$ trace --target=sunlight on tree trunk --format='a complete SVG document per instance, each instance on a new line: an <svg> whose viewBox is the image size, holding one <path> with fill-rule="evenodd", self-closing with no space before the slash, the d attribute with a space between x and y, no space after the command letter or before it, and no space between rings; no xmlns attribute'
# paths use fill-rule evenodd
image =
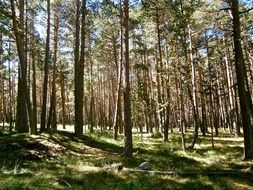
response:
<svg viewBox="0 0 253 190"><path fill-rule="evenodd" d="M125 12L124 19L124 26L125 32L124 36L125 48L125 78L124 95L124 124L125 122L124 131L124 148L123 155L126 157L132 157L133 148L132 141L132 130L131 111L131 106L130 87L130 81L129 76L130 78L129 69L130 71L129 54L129 6L129 2L128 0L124 0L124 14Z"/></svg>

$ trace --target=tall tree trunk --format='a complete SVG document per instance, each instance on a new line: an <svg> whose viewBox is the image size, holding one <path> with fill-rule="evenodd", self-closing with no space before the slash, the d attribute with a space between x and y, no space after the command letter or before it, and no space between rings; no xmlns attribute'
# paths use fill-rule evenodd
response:
<svg viewBox="0 0 253 190"><path fill-rule="evenodd" d="M91 55L89 56L90 76L90 85L89 83L90 87L89 89L90 91L90 112L89 116L90 115L89 119L90 129L90 133L93 133L94 129L95 114L94 109L95 111L95 103L93 82L93 61ZM88 49L90 55L92 51L91 37L91 33L89 33L89 38L88 40L89 42Z"/></svg>
<svg viewBox="0 0 253 190"><path fill-rule="evenodd" d="M215 124L214 118L215 120L214 113L213 99L212 86L213 86L212 82L213 78L212 80L211 66L209 58L210 54L209 53L209 46L207 34L205 34L206 46L207 57L206 61L208 68L209 84L208 82L209 94L209 103L210 101L209 110L209 116L210 120L209 124L211 128L211 135L212 145L212 149L214 149L213 133L213 129Z"/></svg>
<svg viewBox="0 0 253 190"><path fill-rule="evenodd" d="M249 75L248 78L248 80L246 80L247 91L247 95L249 99L250 105L251 105L250 108L252 116L253 118L253 105L251 97L253 94L253 85L252 87L253 81L253 63L251 59L248 57L250 56L246 49L247 48L251 49L249 48L251 47L247 47L245 44L244 49L245 54L245 58L247 61L245 63L245 74L246 76ZM248 65L247 63L248 61Z"/></svg>
<svg viewBox="0 0 253 190"><path fill-rule="evenodd" d="M86 37L86 0L82 0L82 5L81 10L82 18L81 22L82 26L81 27L81 45L80 64L80 69L79 78L80 82L78 82L79 86L80 94L80 107L81 105L80 114L80 128L81 126L80 134L84 133L83 132L83 107L84 89L84 73L85 55Z"/></svg>
<svg viewBox="0 0 253 190"><path fill-rule="evenodd" d="M35 129L37 132L37 121L38 123L37 118L37 93L36 86L37 88L36 79L37 81L36 77L36 73L35 60L35 47L34 30L34 18L32 18L32 22L31 25L32 29L31 36L32 52L32 72L33 70L32 77L32 97L33 107L33 111L34 123L36 128Z"/></svg>
<svg viewBox="0 0 253 190"><path fill-rule="evenodd" d="M94 94L94 90L92 85L93 85L91 81L90 82L90 97L89 112L89 127L90 133L93 133L94 132L95 120L95 101Z"/></svg>
<svg viewBox="0 0 253 190"><path fill-rule="evenodd" d="M85 30L86 10L86 0L82 0L82 6L81 10L82 16L81 38L81 49L80 56L79 58L80 36L80 4L79 0L77 0L76 3L77 8L76 19L76 29L75 44L76 42L75 51L75 93L74 91L75 99L75 134L80 137L83 133L83 111L84 81L84 72L85 52L85 34L86 36Z"/></svg>
<svg viewBox="0 0 253 190"><path fill-rule="evenodd" d="M201 108L201 124L200 122L201 127L201 131L203 136L205 136L207 131L207 125L206 108L206 98L205 96L203 87L204 85L203 79L204 75L202 69L200 65L200 57L201 56L197 55L198 57L198 61L197 59L198 63L197 66L199 81L200 100Z"/></svg>
<svg viewBox="0 0 253 190"><path fill-rule="evenodd" d="M124 19L124 26L125 32L124 36L125 48L125 73L124 100L124 124L125 122L124 131L124 147L123 156L128 157L132 157L133 148L132 139L132 130L131 111L131 103L130 84L130 78L129 80L130 75L129 52L129 0L124 0L124 14L125 12Z"/></svg>
<svg viewBox="0 0 253 190"><path fill-rule="evenodd" d="M168 100L166 107L166 121L164 125L163 140L164 142L168 142L168 136L170 121L170 103L171 105L170 98L170 89L169 84L169 80L168 78L167 95L167 100L168 98L167 102Z"/></svg>
<svg viewBox="0 0 253 190"><path fill-rule="evenodd" d="M179 99L180 103L179 101L180 109L180 123L179 125L180 127L181 138L182 148L184 152L186 150L185 141L186 122L185 113L185 102L183 94L183 85L181 80L179 83ZM180 78L183 76L181 76L181 72L179 69L178 73ZM179 61L179 58L178 59Z"/></svg>
<svg viewBox="0 0 253 190"><path fill-rule="evenodd" d="M66 116L65 109L66 111L65 100L65 83L64 79L63 66L62 62L60 62L60 77L61 95L62 111L62 121L63 129L67 128L66 127L65 124L66 126Z"/></svg>
<svg viewBox="0 0 253 190"><path fill-rule="evenodd" d="M2 94L2 127L5 128L6 116L6 107L5 92L5 80L3 79L1 88Z"/></svg>
<svg viewBox="0 0 253 190"><path fill-rule="evenodd" d="M3 84L3 80L4 80L2 76L3 68L3 61L2 59L3 55L2 57L3 51L2 52L3 48L3 38L2 38L3 36L1 30L0 33L0 95L1 93L0 102L0 122L2 121L3 115L3 97L2 93L3 94L2 90L3 88L2 89Z"/></svg>
<svg viewBox="0 0 253 190"><path fill-rule="evenodd" d="M167 95L166 99L167 99L166 105L166 109L165 113L166 113L164 117L165 117L164 129L163 134L163 138L164 142L167 142L168 140L168 135L170 123L171 106L171 95L170 84L171 86L170 81L170 77L169 75L166 79L166 87L165 87ZM169 51L167 47L166 48L166 60L167 64L169 60ZM169 69L166 71L169 72Z"/></svg>
<svg viewBox="0 0 253 190"><path fill-rule="evenodd" d="M123 0L120 0L120 69L119 67L120 71L120 88L117 90L119 90L118 105L118 119L119 133L122 134L123 132L123 122L122 102L122 83L123 67L124 53L123 40L124 42L123 22L124 21L123 18L122 1Z"/></svg>
<svg viewBox="0 0 253 190"><path fill-rule="evenodd" d="M55 131L57 130L57 126L56 109L56 68L57 60L58 42L58 17L57 12L54 16L54 50L53 65L53 69L52 86L52 91L50 105L49 115L48 120L47 129L50 129L51 124L52 125L52 129Z"/></svg>
<svg viewBox="0 0 253 190"><path fill-rule="evenodd" d="M12 11L13 27L16 39L16 41L20 62L18 66L18 91L17 100L16 131L19 132L28 132L29 130L28 122L27 117L27 109L25 100L24 81L25 77L26 79L26 73L24 65L25 65L25 60L24 39L24 0L19 1L19 12L20 10L19 17L20 20L18 25L17 19L14 0L12 0L11 3ZM24 74L25 76L22 75Z"/></svg>
<svg viewBox="0 0 253 190"><path fill-rule="evenodd" d="M19 17L18 19L16 15L15 4L14 0L11 0L11 10L12 14L13 26L14 33L16 40L17 49L19 57L19 68L18 87L17 108L16 124L16 128L17 132L28 132L29 130L29 126L30 124L30 127L31 133L35 133L34 128L33 113L32 113L29 90L27 86L26 61L24 41L24 0L20 0L18 5L19 9ZM29 125L28 124L28 122L27 113L29 117Z"/></svg>
<svg viewBox="0 0 253 190"><path fill-rule="evenodd" d="M114 60L117 67L117 88L115 102L115 108L113 122L113 136L115 140L117 139L118 135L118 131L120 123L120 116L121 112L119 112L120 110L121 98L121 94L122 76L122 56L120 62L118 62L118 59L116 45L116 37L114 40L114 44L113 48L114 52Z"/></svg>
<svg viewBox="0 0 253 190"><path fill-rule="evenodd" d="M227 44L225 36L223 40L224 41L224 45L226 52L225 50L225 55L224 60L225 58L226 72L227 76L228 92L229 100L230 114L231 126L235 131L235 136L238 137L240 136L240 127L237 121L236 110L235 106L236 104L235 92L233 88L234 85L233 80L234 76L233 75L231 63L229 55L229 50Z"/></svg>
<svg viewBox="0 0 253 190"><path fill-rule="evenodd" d="M230 0L233 18L233 35L234 43L235 63L237 80L239 97L240 103L242 122L243 126L244 138L244 155L245 159L253 159L253 129L251 121L250 104L249 100L247 96L246 87L246 82L247 78L246 78L244 70L245 66L242 49L241 44L241 38L240 19L239 14L238 1L236 0Z"/></svg>
<svg viewBox="0 0 253 190"><path fill-rule="evenodd" d="M13 103L12 99L13 101L12 96L13 98L12 93L13 95L12 91L13 93L12 85L12 81L11 66L11 62L12 61L8 60L8 64L9 72L8 81L9 85L8 83L9 89L9 114L8 112L9 116L9 124L10 126L9 127L11 133L13 129ZM8 54L10 55L11 48L11 44L9 41L9 45ZM1 50L1 46L0 48Z"/></svg>
<svg viewBox="0 0 253 190"><path fill-rule="evenodd" d="M163 96L162 98L163 91L162 86L163 88L163 76L162 78L163 66L162 54L161 45L161 37L160 24L160 20L158 10L159 12L157 5L156 8L156 21L157 39L158 40L157 43L158 50L157 63L157 83L158 107L159 112L158 117L159 123L159 128L162 132L163 124L163 113L164 111L162 107L163 101Z"/></svg>
<svg viewBox="0 0 253 190"><path fill-rule="evenodd" d="M44 75L43 92L43 100L41 114L41 123L40 130L43 131L45 130L47 110L47 105L48 81L49 64L50 58L50 17L51 11L50 4L50 0L47 0L47 28L46 45L45 60L44 71Z"/></svg>
<svg viewBox="0 0 253 190"><path fill-rule="evenodd" d="M80 111L82 106L81 104L80 106L80 93L78 87L78 79L79 75L80 75L78 71L80 70L80 61L79 57L80 53L80 0L76 0L76 17L75 40L75 44L74 55L75 63L74 67L75 73L75 81L74 92L75 110L75 132L77 136L81 135L83 126L82 123L84 121L80 120L80 117L82 117L82 112ZM78 115L81 114L80 116Z"/></svg>
<svg viewBox="0 0 253 190"><path fill-rule="evenodd" d="M194 62L193 57L192 41L192 37L190 25L188 25L189 35L189 41L190 55L191 73L192 91L192 95L190 95L191 92L189 90L189 94L191 97L191 98L193 109L193 113L195 126L193 139L191 144L190 147L190 148L194 148L194 146L196 142L198 137L199 123L199 119L197 99L197 93L196 78L196 74Z"/></svg>

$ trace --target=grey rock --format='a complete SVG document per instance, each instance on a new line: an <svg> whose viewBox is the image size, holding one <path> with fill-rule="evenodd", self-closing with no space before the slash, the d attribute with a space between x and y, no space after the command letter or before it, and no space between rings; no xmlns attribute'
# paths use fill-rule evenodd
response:
<svg viewBox="0 0 253 190"><path fill-rule="evenodd" d="M138 167L138 169L143 170L151 170L152 169L152 165L148 162L145 162L141 163Z"/></svg>

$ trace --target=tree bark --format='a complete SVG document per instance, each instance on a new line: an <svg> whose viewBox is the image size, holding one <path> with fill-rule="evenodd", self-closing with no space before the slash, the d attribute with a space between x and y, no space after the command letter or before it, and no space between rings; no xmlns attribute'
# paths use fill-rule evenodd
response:
<svg viewBox="0 0 253 190"><path fill-rule="evenodd" d="M240 25L239 8L238 1L236 0L231 0L228 2L230 2L233 18L233 32L234 48L235 64L237 80L238 89L242 120L244 137L244 158L247 159L253 159L253 129L251 121L250 104L249 100L247 96L246 87L246 82L247 78L246 78L244 70L245 66L242 49L241 44L241 32Z"/></svg>
<svg viewBox="0 0 253 190"><path fill-rule="evenodd" d="M15 4L14 0L11 0L11 10L12 14L13 26L14 33L16 40L17 49L19 57L19 64L18 89L17 106L16 127L17 132L28 132L29 130L29 126L30 124L30 132L32 133L36 133L34 130L34 124L33 115L31 107L30 96L29 90L27 86L27 80L26 61L24 41L24 0L20 0L18 5L19 9L19 18L17 18L15 8ZM28 120L27 116L29 116L29 125L28 124Z"/></svg>
<svg viewBox="0 0 253 190"><path fill-rule="evenodd" d="M3 94L2 90L3 88L2 89L3 83L3 79L2 75L3 65L2 57L3 51L3 38L2 38L3 36L1 30L0 33L0 93L2 96L0 98L0 122L2 121L3 115L3 97L2 93Z"/></svg>
<svg viewBox="0 0 253 190"><path fill-rule="evenodd" d="M131 111L131 103L130 84L130 78L129 80L130 75L129 52L129 0L124 0L124 11L125 15L124 20L124 27L125 31L124 35L125 49L125 77L124 96L124 124L125 122L124 131L124 147L123 156L128 157L132 157L133 148L132 139L132 130Z"/></svg>
<svg viewBox="0 0 253 190"><path fill-rule="evenodd" d="M62 62L60 62L60 77L61 95L62 111L62 121L63 129L67 128L66 127L65 124L66 126L66 116L65 109L66 111L65 102L65 83L64 79L63 66Z"/></svg>
<svg viewBox="0 0 253 190"><path fill-rule="evenodd" d="M163 76L162 78L163 66L162 54L161 45L161 37L160 24L160 20L158 11L159 11L158 7L156 6L155 14L157 35L157 45L158 49L157 64L157 86L158 104L158 118L159 124L158 122L159 128L159 130L162 131L163 125L163 115L164 109L162 108L163 100L162 93L163 95L163 88L162 90L163 84Z"/></svg>
<svg viewBox="0 0 253 190"><path fill-rule="evenodd" d="M33 110L33 115L34 119L35 129L37 132L37 93L36 86L37 88L36 79L37 81L36 76L35 57L35 49L34 45L35 47L34 30L34 25L33 21L35 20L32 20L32 24L31 25L32 29L31 38L32 48L33 46L32 51L32 72L33 70L32 77L32 94ZM33 17L32 19L34 19Z"/></svg>
<svg viewBox="0 0 253 190"><path fill-rule="evenodd" d="M113 138L116 140L118 136L118 132L120 123L120 117L121 111L120 113L121 101L121 94L122 76L122 56L120 62L118 62L117 52L116 45L116 40L114 40L114 44L113 48L114 52L114 60L117 67L117 88L115 102L115 106L113 122ZM122 37L122 34L121 35ZM122 43L121 44L122 46ZM121 48L122 50L122 47Z"/></svg>
<svg viewBox="0 0 253 190"><path fill-rule="evenodd" d="M80 56L79 58L80 36L80 4L79 0L77 0L76 3L77 8L76 19L76 25L75 44L76 42L75 51L75 90L74 94L75 96L75 132L76 136L80 136L83 135L83 106L84 86L84 72L85 52L85 34L86 36L85 30L86 10L86 0L82 0L82 6L81 11L82 15L81 38L81 49Z"/></svg>
<svg viewBox="0 0 253 190"><path fill-rule="evenodd" d="M89 116L89 125L90 133L92 133L94 132L95 116L95 103L93 81L93 61L91 55L89 56L90 78L89 84L90 96L90 102L89 109L90 107ZM89 42L88 49L90 55L92 51L91 36L91 32L89 35L89 39L88 40Z"/></svg>
<svg viewBox="0 0 253 190"><path fill-rule="evenodd" d="M189 39L190 56L191 72L192 92L192 96L190 93L191 93L189 89L189 93L189 94L191 98L190 98L192 102L193 110L193 114L195 126L193 139L191 144L190 147L191 148L193 149L198 137L199 123L198 105L197 102L197 94L196 77L195 65L193 58L192 40L192 37L190 25L188 25Z"/></svg>
<svg viewBox="0 0 253 190"><path fill-rule="evenodd" d="M11 66L11 62L12 61L8 60L8 66L9 70L8 77L9 95L9 113L8 111L9 119L9 129L11 133L13 129L13 101L12 96L13 98L12 93L13 95L12 82L12 77L11 68L12 70ZM11 45L10 41L9 43L8 55L9 54L10 56ZM1 50L1 45L0 48ZM0 71L1 73L1 68ZM1 57L0 59L1 61Z"/></svg>
<svg viewBox="0 0 253 190"><path fill-rule="evenodd" d="M40 129L41 131L45 131L47 107L48 85L48 77L49 65L50 59L49 55L50 51L50 17L51 11L50 4L50 0L47 0L47 28L46 45L45 61L44 68L44 75L43 92L43 100L41 114L41 124Z"/></svg>
<svg viewBox="0 0 253 190"><path fill-rule="evenodd" d="M56 68L57 60L58 42L58 16L56 13L54 16L54 50L53 67L53 71L52 84L52 88L50 106L49 115L48 120L47 129L51 129L50 128L51 125L54 132L55 131L57 130L57 126L56 109Z"/></svg>

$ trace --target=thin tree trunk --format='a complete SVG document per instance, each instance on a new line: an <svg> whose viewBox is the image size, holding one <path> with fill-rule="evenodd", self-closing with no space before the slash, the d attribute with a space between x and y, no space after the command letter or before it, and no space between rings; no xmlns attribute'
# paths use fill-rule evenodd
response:
<svg viewBox="0 0 253 190"><path fill-rule="evenodd" d="M192 40L191 30L190 25L188 25L189 35L189 41L190 55L191 73L192 91L192 95L190 95L191 92L189 90L189 95L191 96L192 105L193 107L193 111L195 126L193 139L191 144L190 147L191 148L193 149L198 137L199 123L199 118L198 120L199 115L198 112L197 95L196 78L195 67L193 57Z"/></svg>
<svg viewBox="0 0 253 190"><path fill-rule="evenodd" d="M156 21L157 39L158 52L157 61L158 65L157 66L157 84L158 102L158 113L159 129L162 130L163 126L163 109L161 105L163 104L162 90L163 82L163 78L161 73L163 70L162 49L161 51L161 38L160 23L159 18L158 7L156 7Z"/></svg>
<svg viewBox="0 0 253 190"><path fill-rule="evenodd" d="M215 117L214 116L213 98L212 89L212 79L211 66L209 58L209 46L208 39L207 35L205 36L206 44L207 60L206 60L208 67L209 82L208 87L209 85L209 91L210 107L209 111L210 119L211 135L212 149L214 149L213 130L215 122L214 121Z"/></svg>
<svg viewBox="0 0 253 190"><path fill-rule="evenodd" d="M3 87L3 83L4 79L2 76L3 70L3 63L2 56L3 50L2 52L3 44L3 38L2 31L0 31L0 95L1 93L0 102L0 122L1 122L4 116L3 115L3 104L4 92L2 92Z"/></svg>
<svg viewBox="0 0 253 190"><path fill-rule="evenodd" d="M55 131L57 130L57 126L56 109L56 68L57 60L58 42L58 16L56 13L54 16L54 49L53 66L53 70L52 85L52 91L50 105L49 116L48 118L47 129L50 129L51 124L52 125L52 129Z"/></svg>
<svg viewBox="0 0 253 190"><path fill-rule="evenodd" d="M66 116L65 109L66 111L65 106L65 83L63 69L63 65L61 61L60 64L60 77L61 95L62 111L62 121L63 129L66 129Z"/></svg>
<svg viewBox="0 0 253 190"><path fill-rule="evenodd" d="M6 107L5 92L5 81L3 78L2 85L2 89L1 87L2 93L2 99L3 97L2 102L2 109L3 107L2 113L3 117L2 118L2 124L3 130L5 128L6 116Z"/></svg>
<svg viewBox="0 0 253 190"><path fill-rule="evenodd" d="M200 58L198 54L197 57L198 55L198 60L197 60L198 62L197 67L199 79L199 86L201 107L201 124L200 122L201 127L201 131L203 136L205 136L207 131L207 126L206 109L206 103L204 91L203 86L204 86L203 77L204 77L203 74L202 68L201 68L199 60Z"/></svg>
<svg viewBox="0 0 253 190"><path fill-rule="evenodd" d="M119 95L118 100L118 119L119 133L122 134L123 132L123 125L122 102L122 83L123 67L124 53L124 49L123 45L124 41L124 37L123 24L124 26L123 20L124 22L123 18L122 1L123 0L120 0L120 69L120 76L121 74L120 82L120 86L118 94Z"/></svg>
<svg viewBox="0 0 253 190"><path fill-rule="evenodd" d="M13 129L13 113L12 109L13 110L12 91L12 81L11 66L11 62L12 61L8 60L8 64L9 72L8 80L9 86L8 84L9 88L9 114L8 112L9 116L9 125L10 125L9 127L11 133ZM9 54L10 56L11 45L10 41L9 43L8 55ZM0 48L1 50L1 46Z"/></svg>
<svg viewBox="0 0 253 190"><path fill-rule="evenodd" d="M180 125L179 123L181 136L182 148L184 152L186 150L185 141L185 136L186 126L185 109L185 103L184 99L183 92L182 82L180 80L179 85L179 97L180 113ZM179 73L180 78L181 78L181 74L179 70L178 74Z"/></svg>
<svg viewBox="0 0 253 190"><path fill-rule="evenodd" d="M236 103L235 92L233 89L234 84L233 81L233 74L230 61L229 54L229 50L227 47L226 38L224 38L224 45L226 49L225 54L225 59L226 69L227 79L228 87L229 103L230 109L231 123L232 127L235 131L235 137L239 137L241 135L240 133L239 124L237 120L238 120L236 114L236 107L235 109Z"/></svg>
<svg viewBox="0 0 253 190"><path fill-rule="evenodd" d="M170 99L170 89L168 84L167 89L167 100L168 98L167 102L168 100L166 107L166 121L164 125L163 141L166 142L168 142L168 136L170 121L170 102L171 104ZM169 78L168 81L167 83L169 83Z"/></svg>
<svg viewBox="0 0 253 190"><path fill-rule="evenodd" d="M90 133L93 133L94 132L95 110L94 112L95 108L94 92L93 81L93 61L91 55L89 57L90 77L90 89L89 87L90 93L90 112L89 110L90 114L88 115L90 115L89 119L90 129ZM92 44L91 39L91 32L89 35L89 53L90 55L92 51L91 42Z"/></svg>
<svg viewBox="0 0 253 190"><path fill-rule="evenodd" d="M121 96L121 92L122 74L122 63L120 60L120 64L118 61L116 45L116 40L114 40L114 60L117 67L117 87L115 105L114 117L113 124L113 138L116 140L118 136L119 122L119 114L122 114L119 112L119 108L121 101L120 102Z"/></svg>
<svg viewBox="0 0 253 190"><path fill-rule="evenodd" d="M43 131L45 130L46 122L47 109L47 105L48 87L48 79L49 65L50 59L49 55L50 51L50 17L51 11L50 4L50 0L47 0L47 28L46 45L45 59L44 68L44 75L43 92L43 100L41 114L41 123L40 130Z"/></svg>
<svg viewBox="0 0 253 190"><path fill-rule="evenodd" d="M129 0L124 0L124 11L125 15L124 20L124 26L125 32L124 36L125 48L125 77L124 96L124 120L125 124L124 129L124 147L123 156L128 157L132 157L133 148L132 139L132 130L131 111L131 103L130 84L130 78L129 80L130 75L129 52Z"/></svg>
<svg viewBox="0 0 253 190"><path fill-rule="evenodd" d="M37 117L37 91L36 86L37 88L36 79L37 81L36 77L36 73L35 60L35 47L34 30L34 25L33 21L34 21L32 17L32 24L31 22L32 31L31 35L32 51L32 69L33 73L32 74L32 94L33 110L33 115L34 119L35 129L37 132L37 122L38 124Z"/></svg>
<svg viewBox="0 0 253 190"><path fill-rule="evenodd" d="M180 79L181 78L182 78L181 70L179 53L177 53L177 65L174 69L174 73L176 78L175 77L176 83L176 87L178 96L177 97L177 104L180 110L179 109L180 115L180 120L179 129L181 134L181 138L182 148L184 152L186 150L185 141L185 134L184 134L186 130L186 126L185 111L185 103L183 93L183 85L181 80ZM178 51L178 46L176 43L176 51ZM178 119L174 122L176 123L176 122ZM178 78L179 75L179 79Z"/></svg>

